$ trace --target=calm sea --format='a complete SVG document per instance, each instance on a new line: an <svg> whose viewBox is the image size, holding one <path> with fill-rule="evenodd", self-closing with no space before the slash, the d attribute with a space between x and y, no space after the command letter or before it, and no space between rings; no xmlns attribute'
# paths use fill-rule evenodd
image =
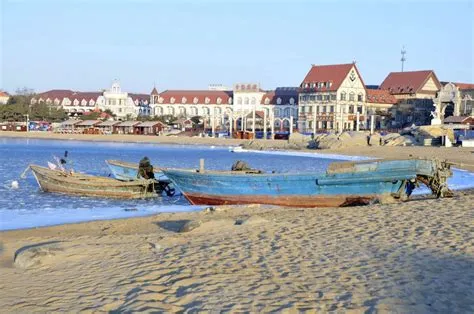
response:
<svg viewBox="0 0 474 314"><path fill-rule="evenodd" d="M33 176L30 171L25 179L21 179L20 175L29 164L47 165L47 161L52 161L54 156L62 156L67 149L68 158L75 170L97 175L107 176L111 174L104 161L108 158L136 162L147 155L155 166L172 167L199 168L199 158L204 158L206 169L230 169L233 162L239 159L248 162L252 167L268 171L286 172L309 171L313 172L324 171L329 163L340 157L338 156L325 156L292 152L257 152L235 153L230 152L228 147L197 146L95 142L0 138L0 230L27 228L84 221L142 216L162 212L174 212L200 210L202 206L192 206L181 195L145 200L118 200L78 197L41 192ZM474 187L474 174L463 171L456 171L455 178L449 182L459 188ZM19 182L19 189L11 189L11 183L15 180Z"/></svg>

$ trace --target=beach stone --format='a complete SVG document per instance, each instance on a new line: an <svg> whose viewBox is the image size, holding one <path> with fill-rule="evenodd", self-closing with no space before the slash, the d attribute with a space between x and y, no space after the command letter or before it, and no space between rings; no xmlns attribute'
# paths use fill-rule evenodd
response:
<svg viewBox="0 0 474 314"><path fill-rule="evenodd" d="M182 233L189 232L201 226L202 222L198 220L189 220L191 221L187 221L179 230L179 233Z"/></svg>
<svg viewBox="0 0 474 314"><path fill-rule="evenodd" d="M56 255L64 250L61 246L61 241L49 241L51 242L40 243L26 246L21 248L15 252L14 261L14 265L19 268L23 269L27 269L36 267L49 262L53 259Z"/></svg>
<svg viewBox="0 0 474 314"><path fill-rule="evenodd" d="M268 222L268 220L258 216L247 216L245 217L237 218L234 224L237 225L252 225L264 223Z"/></svg>

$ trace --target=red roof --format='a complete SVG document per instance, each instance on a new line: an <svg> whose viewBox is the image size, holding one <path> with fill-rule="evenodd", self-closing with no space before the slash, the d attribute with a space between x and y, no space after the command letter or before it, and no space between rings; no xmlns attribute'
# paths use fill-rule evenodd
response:
<svg viewBox="0 0 474 314"><path fill-rule="evenodd" d="M51 91L44 92L39 94L34 97L35 99L39 99L41 98L45 100L49 98L50 99L52 100L57 99L61 100L65 98L69 98L71 100L77 99L78 100L82 100L84 99L88 101L92 99L93 100L97 100L98 97L102 95L102 93L98 92L77 92L70 90L49 90Z"/></svg>
<svg viewBox="0 0 474 314"><path fill-rule="evenodd" d="M389 90L391 94L410 94L415 93L420 91L430 77L432 77L439 90L441 86L436 76L432 70L426 70L422 71L396 72L391 72L385 79L380 86L380 90L381 89Z"/></svg>
<svg viewBox="0 0 474 314"><path fill-rule="evenodd" d="M474 84L468 83L452 83L456 86L461 90L472 89L474 89Z"/></svg>
<svg viewBox="0 0 474 314"><path fill-rule="evenodd" d="M395 104L397 103L397 99L386 90L367 89L367 102L370 103L376 103L391 104Z"/></svg>
<svg viewBox="0 0 474 314"><path fill-rule="evenodd" d="M196 104L206 104L206 98L210 99L209 100L209 104L217 104L217 99L221 97L221 104L228 104L229 100L233 95L232 91L203 90L166 90L160 94L160 98L164 100L160 103L168 104L172 103L170 98L174 98L174 104L195 104L195 97L197 100ZM182 102L184 97L184 103Z"/></svg>
<svg viewBox="0 0 474 314"><path fill-rule="evenodd" d="M310 84L319 82L324 83L330 82L329 87L327 85L321 88L315 88L315 90L324 91L336 91L340 86L348 74L350 70L354 67L360 79L362 79L355 63L351 63L347 64L327 65L313 65L303 81L300 88L305 88L306 83ZM362 84L365 85L362 80ZM314 87L309 87L312 89Z"/></svg>
<svg viewBox="0 0 474 314"><path fill-rule="evenodd" d="M7 92L1 91L0 92L0 97L9 97L10 96Z"/></svg>
<svg viewBox="0 0 474 314"><path fill-rule="evenodd" d="M158 91L157 90L155 86L151 92L151 95L159 95Z"/></svg>

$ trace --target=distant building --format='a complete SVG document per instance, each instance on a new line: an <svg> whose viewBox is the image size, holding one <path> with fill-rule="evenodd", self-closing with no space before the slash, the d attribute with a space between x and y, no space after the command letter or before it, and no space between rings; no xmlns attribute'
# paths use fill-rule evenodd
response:
<svg viewBox="0 0 474 314"><path fill-rule="evenodd" d="M386 90L397 99L397 105L394 114L393 126L400 127L412 124L421 125L430 124L431 118L430 112L434 110L433 104L433 100L442 86L435 74L433 70L426 70L422 71L392 72L384 79L379 89Z"/></svg>
<svg viewBox="0 0 474 314"><path fill-rule="evenodd" d="M0 92L0 104L7 104L10 97L10 96L7 92L1 91Z"/></svg>
<svg viewBox="0 0 474 314"><path fill-rule="evenodd" d="M453 105L446 108L445 117L448 117L452 111L454 116L474 116L474 84L470 83L461 83L455 82L451 83L447 82L441 82L443 86L443 90L447 89L449 84L453 84L456 89L457 97L454 97L455 101L451 104Z"/></svg>
<svg viewBox="0 0 474 314"><path fill-rule="evenodd" d="M41 103L44 102L52 105L61 107L71 116L80 116L87 112L91 112L99 109L104 110L110 109L116 115L118 119L123 119L128 116L135 117L141 113L150 113L149 104L150 95L146 94L137 94L122 92L120 85L118 81L114 81L110 89L100 92L83 92L68 90L52 90L35 95L31 100L31 104Z"/></svg>
<svg viewBox="0 0 474 314"><path fill-rule="evenodd" d="M232 90L211 89L207 90L166 90L160 93L154 88L150 95L150 105L155 116L171 115L186 122L193 117L200 117L206 129L210 129L214 132L219 131L244 131L279 130L290 131L290 125L293 118L297 117L298 99L298 90L294 87L280 87L273 91L265 91L256 83L236 83Z"/></svg>
<svg viewBox="0 0 474 314"><path fill-rule="evenodd" d="M357 129L357 119L359 122L359 127L365 128L366 124L366 90L365 85L355 63L348 64L326 65L313 65L301 84L299 90L299 102L298 129L300 133L314 133L318 130L333 130L340 131Z"/></svg>

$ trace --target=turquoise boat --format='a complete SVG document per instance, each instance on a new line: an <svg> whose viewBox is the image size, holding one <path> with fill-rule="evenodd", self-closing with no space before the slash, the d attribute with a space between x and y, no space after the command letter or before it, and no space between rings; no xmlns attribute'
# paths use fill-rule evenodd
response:
<svg viewBox="0 0 474 314"><path fill-rule="evenodd" d="M449 164L435 159L410 159L406 160L387 160L356 162L340 162L330 164L326 172L316 173L261 173L254 171L218 171L187 169L162 169L163 173L178 187L192 205L261 204L266 204L297 207L329 207L363 205L369 204L376 200L388 196L402 200L406 200L420 183L426 184L437 197L443 197L453 195L447 185L447 178L452 175Z"/></svg>

